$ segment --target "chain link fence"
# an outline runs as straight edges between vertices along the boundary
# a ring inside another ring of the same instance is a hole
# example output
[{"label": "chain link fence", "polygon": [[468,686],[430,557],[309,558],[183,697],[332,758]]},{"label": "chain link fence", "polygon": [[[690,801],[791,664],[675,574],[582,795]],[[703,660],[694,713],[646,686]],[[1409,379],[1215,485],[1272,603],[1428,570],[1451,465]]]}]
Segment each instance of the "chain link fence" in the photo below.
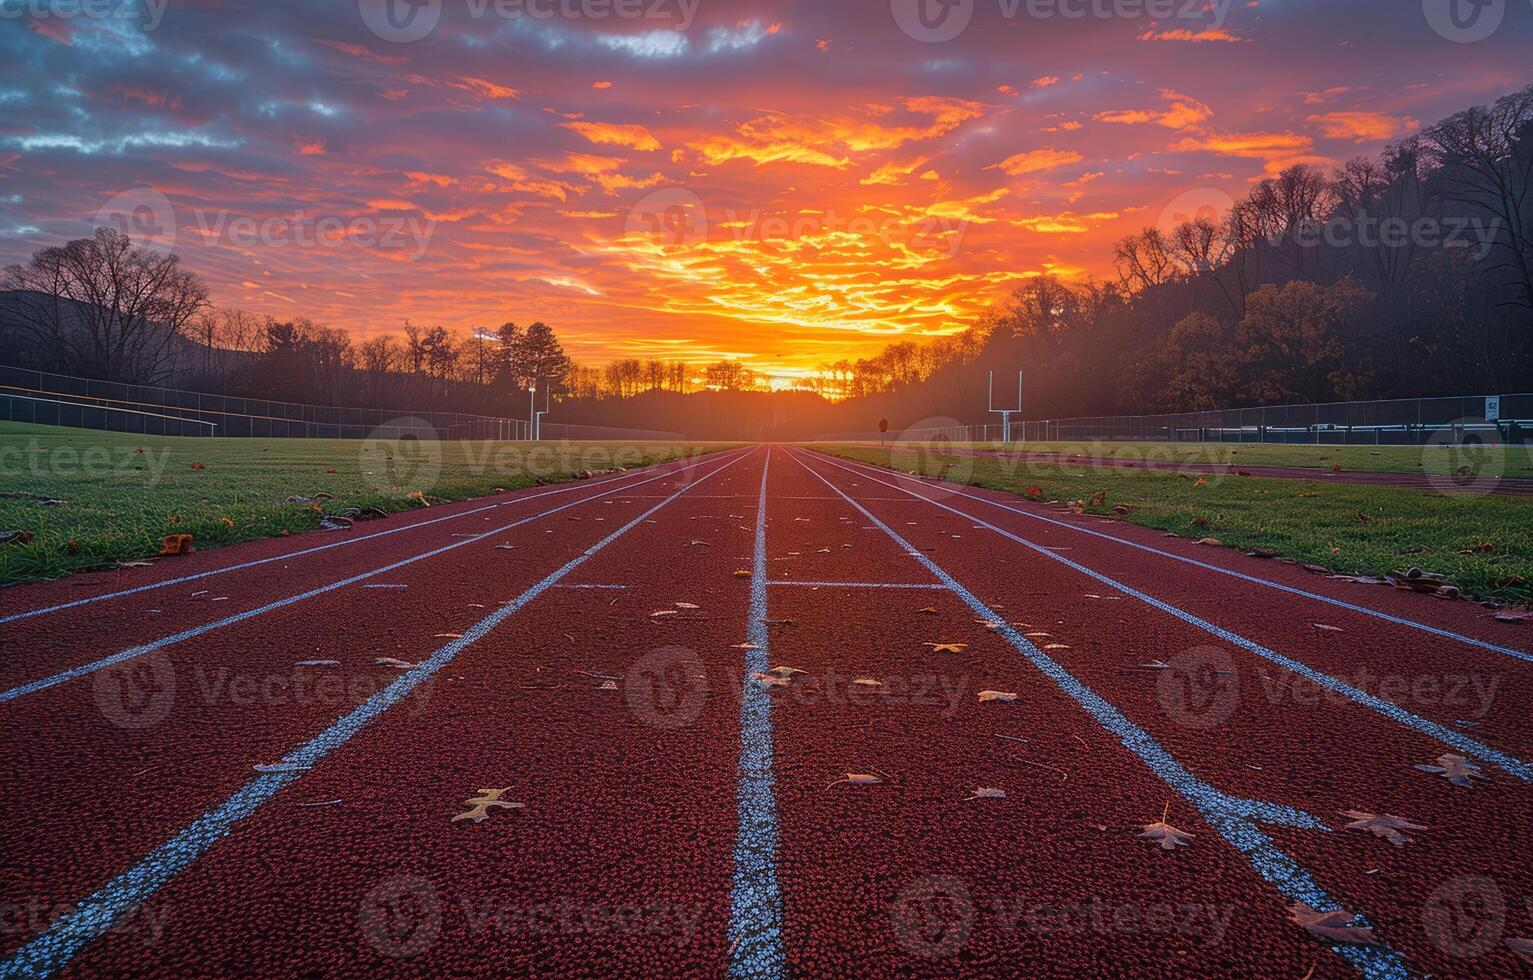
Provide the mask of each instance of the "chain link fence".
[{"label": "chain link fence", "polygon": [[[154,435],[354,439],[495,440],[529,440],[529,421],[460,413],[337,407],[218,395],[169,388],[96,381],[0,365],[0,420]],[[682,440],[680,433],[544,422],[540,434],[545,439],[588,440]]]},{"label": "chain link fence", "polygon": [[[1525,442],[1533,429],[1533,394],[1366,401],[1250,408],[1150,416],[1112,416],[1011,422],[1013,442],[1123,441],[1273,443],[1335,445],[1423,445],[1429,442],[1482,443]],[[1001,424],[907,429],[896,436],[904,442],[943,439],[958,442],[993,442],[1002,440]],[[878,441],[879,432],[820,437],[828,441]]]}]

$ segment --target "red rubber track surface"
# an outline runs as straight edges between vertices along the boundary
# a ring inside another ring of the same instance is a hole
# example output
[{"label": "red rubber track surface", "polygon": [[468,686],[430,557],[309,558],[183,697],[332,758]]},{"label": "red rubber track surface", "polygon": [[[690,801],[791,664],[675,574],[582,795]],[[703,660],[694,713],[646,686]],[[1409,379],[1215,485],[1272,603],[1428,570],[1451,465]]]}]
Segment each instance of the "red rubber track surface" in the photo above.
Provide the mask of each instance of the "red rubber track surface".
[{"label": "red rubber track surface", "polygon": [[[399,675],[374,659],[418,661],[678,490],[688,491],[604,547],[282,790],[154,895],[123,927],[86,945],[65,970],[71,975],[397,974],[720,975],[729,963],[744,655],[751,605],[757,501],[767,463],[766,567],[773,582],[933,584],[934,576],[839,494],[849,495],[1006,620],[1049,635],[1050,655],[1215,790],[1309,811],[1333,830],[1261,829],[1415,968],[1441,975],[1515,975],[1527,969],[1500,940],[1533,934],[1533,791],[1493,765],[1470,790],[1414,769],[1448,750],[1431,738],[1353,702],[1295,687],[1287,670],[983,527],[990,523],[1314,668],[1356,683],[1360,669],[1407,682],[1400,706],[1526,761],[1531,664],[945,494],[956,515],[900,492],[934,495],[933,485],[792,448],[710,456],[682,475],[633,490],[577,492],[488,512],[500,524],[588,495],[578,506],[380,578],[405,589],[342,588],[134,660],[139,685],[110,669],[0,705],[6,858],[0,877],[7,956],[42,930],[48,914],[97,890],[285,755]],[[1355,976],[1330,947],[1287,921],[1287,901],[1172,788],[949,590],[772,584],[767,590],[770,662],[806,672],[771,695],[783,948],[789,973],[883,975]],[[7,681],[21,683],[234,611],[192,615],[184,592],[205,589],[256,605],[435,547],[484,523],[475,516],[320,554],[336,568],[271,565],[25,621],[5,636]],[[1082,526],[1517,648],[1519,634],[1471,607],[1320,579],[1291,568],[1197,548],[1124,524],[1078,519]],[[1219,650],[1239,692],[1209,715],[1166,698],[1162,673],[1134,668],[1202,647]],[[1426,826],[1405,848],[1341,827],[1343,808],[1398,814]],[[475,824],[450,820],[481,788],[524,805]],[[1169,854],[1135,837],[1163,812],[1193,843]],[[4,595],[8,612],[77,597],[67,581]],[[1481,677],[1461,705],[1412,682],[1461,674]],[[1475,904],[1484,880],[1504,899],[1499,921]],[[218,565],[267,551],[265,542],[217,551]],[[877,772],[883,785],[831,784],[849,774]],[[980,703],[980,690],[1017,692],[1016,702]],[[979,786],[1005,789],[1005,799],[968,799]],[[967,643],[960,654],[936,653],[926,643]]]}]

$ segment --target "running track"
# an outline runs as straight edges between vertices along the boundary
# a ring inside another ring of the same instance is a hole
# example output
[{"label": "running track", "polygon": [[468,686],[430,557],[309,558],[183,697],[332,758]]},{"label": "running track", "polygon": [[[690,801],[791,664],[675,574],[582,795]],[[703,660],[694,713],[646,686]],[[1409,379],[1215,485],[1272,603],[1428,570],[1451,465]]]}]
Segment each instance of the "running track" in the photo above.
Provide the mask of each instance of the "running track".
[{"label": "running track", "polygon": [[[442,974],[1368,976],[1527,974],[1509,940],[1533,936],[1533,653],[1525,629],[1491,622],[1478,607],[1338,583],[1108,521],[1067,518],[1002,495],[920,480],[794,447],[759,446],[583,483],[433,509],[355,536],[312,535],[222,549],[143,569],[0,592],[0,730],[10,763],[0,774],[6,856],[0,875],[4,975]],[[1364,915],[1375,945],[1326,942],[1287,920],[1291,901]],[[1343,809],[1399,815],[1425,827],[1404,847],[1344,827]],[[1466,789],[1414,768],[1450,751],[1472,760],[1487,778]],[[450,820],[486,787],[521,805],[477,823]],[[1169,853],[1135,836],[1163,813],[1192,843]],[[804,672],[770,689],[749,674],[782,665]],[[878,774],[880,784],[837,783],[849,774]],[[980,691],[1014,692],[1016,700],[980,702]]]}]

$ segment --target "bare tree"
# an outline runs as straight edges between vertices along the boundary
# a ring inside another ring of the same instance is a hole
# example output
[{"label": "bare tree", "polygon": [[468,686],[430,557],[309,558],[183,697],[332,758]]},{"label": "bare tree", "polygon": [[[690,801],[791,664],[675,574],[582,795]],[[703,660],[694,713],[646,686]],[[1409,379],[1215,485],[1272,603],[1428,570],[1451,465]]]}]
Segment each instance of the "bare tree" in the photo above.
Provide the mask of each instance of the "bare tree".
[{"label": "bare tree", "polygon": [[183,335],[207,304],[207,289],[195,274],[180,268],[180,258],[133,246],[127,236],[104,227],[92,237],[37,251],[29,263],[6,268],[4,287],[15,291],[20,323],[65,371],[110,380],[144,384],[163,380],[174,364],[176,338]]}]

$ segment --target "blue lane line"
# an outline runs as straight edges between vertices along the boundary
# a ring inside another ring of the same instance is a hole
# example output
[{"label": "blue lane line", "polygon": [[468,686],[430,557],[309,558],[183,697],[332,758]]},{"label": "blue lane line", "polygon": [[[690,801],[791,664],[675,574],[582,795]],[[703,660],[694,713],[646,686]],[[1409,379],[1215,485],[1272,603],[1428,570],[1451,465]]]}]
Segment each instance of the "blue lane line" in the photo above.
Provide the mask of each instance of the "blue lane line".
[{"label": "blue lane line", "polygon": [[767,584],[774,587],[849,588],[940,590],[945,590],[944,586],[931,583],[904,583],[858,582],[808,581],[773,580]]},{"label": "blue lane line", "polygon": [[[1265,801],[1233,798],[1196,778],[1145,731],[1133,723],[1106,700],[1031,643],[930,558],[914,549],[896,532],[795,455],[789,455],[849,503],[926,568],[982,618],[1002,624],[996,631],[1151,769],[1162,780],[1196,808],[1209,824],[1244,856],[1256,872],[1287,898],[1301,901],[1320,912],[1341,908],[1300,864],[1276,846],[1256,824],[1261,821],[1325,832],[1329,830],[1321,821],[1302,811]],[[1405,980],[1409,975],[1402,954],[1386,946],[1337,945],[1330,947],[1370,980]]]},{"label": "blue lane line", "polygon": [[[942,491],[984,503],[1029,519],[1089,535],[1238,579],[1355,612],[1483,649],[1503,654],[1533,663],[1533,654],[1338,599],[1215,565],[1042,515],[943,485]],[[885,484],[906,493],[911,491],[891,484]],[[881,467],[870,467],[881,472],[892,472]],[[915,481],[924,486],[932,485],[923,481]]]},{"label": "blue lane line", "polygon": [[775,863],[778,836],[773,765],[774,751],[769,698],[765,689],[749,680],[752,674],[768,669],[768,657],[766,539],[767,483],[771,454],[769,445],[763,469],[757,510],[748,638],[753,648],[745,650],[737,804],[739,825],[733,853],[734,868],[728,936],[730,940],[729,977],[781,977],[785,970],[785,954],[782,941],[782,904]]},{"label": "blue lane line", "polygon": [[[914,498],[958,515],[1085,575],[1299,675],[1358,704],[1439,741],[1466,755],[1494,765],[1524,781],[1533,780],[1533,766],[1454,730],[1421,717],[1394,704],[1210,622],[1055,553],[1047,548],[950,506],[888,483]],[[884,481],[826,459],[829,464],[876,482]]]},{"label": "blue lane line", "polygon": [[[88,897],[0,965],[0,978],[49,977],[64,967],[83,946],[110,929],[119,918],[148,899],[285,786],[301,779],[304,770],[261,774],[252,780],[216,808],[204,814],[138,863]],[[314,738],[288,753],[281,762],[304,767],[312,767],[359,732],[367,723],[391,707],[501,623],[603,549],[686,492],[685,487],[620,528],[486,618],[344,716]],[[695,487],[738,462],[749,450],[690,484]]]},{"label": "blue lane line", "polygon": [[[96,671],[258,616],[439,555],[602,497],[607,494],[601,493],[579,499],[488,531],[403,560],[212,622],[153,641],[0,693],[0,704],[14,700],[90,674]],[[648,478],[643,484],[667,478],[673,474],[665,473]]]},{"label": "blue lane line", "polygon": [[88,597],[56,605],[0,617],[0,625],[107,600],[114,599],[276,562],[287,561],[304,556],[473,515],[490,510],[576,489],[587,489],[626,479],[633,474],[626,474],[601,481],[576,481],[566,486],[444,516],[411,523],[406,525],[267,558],[250,561],[100,595]]}]

